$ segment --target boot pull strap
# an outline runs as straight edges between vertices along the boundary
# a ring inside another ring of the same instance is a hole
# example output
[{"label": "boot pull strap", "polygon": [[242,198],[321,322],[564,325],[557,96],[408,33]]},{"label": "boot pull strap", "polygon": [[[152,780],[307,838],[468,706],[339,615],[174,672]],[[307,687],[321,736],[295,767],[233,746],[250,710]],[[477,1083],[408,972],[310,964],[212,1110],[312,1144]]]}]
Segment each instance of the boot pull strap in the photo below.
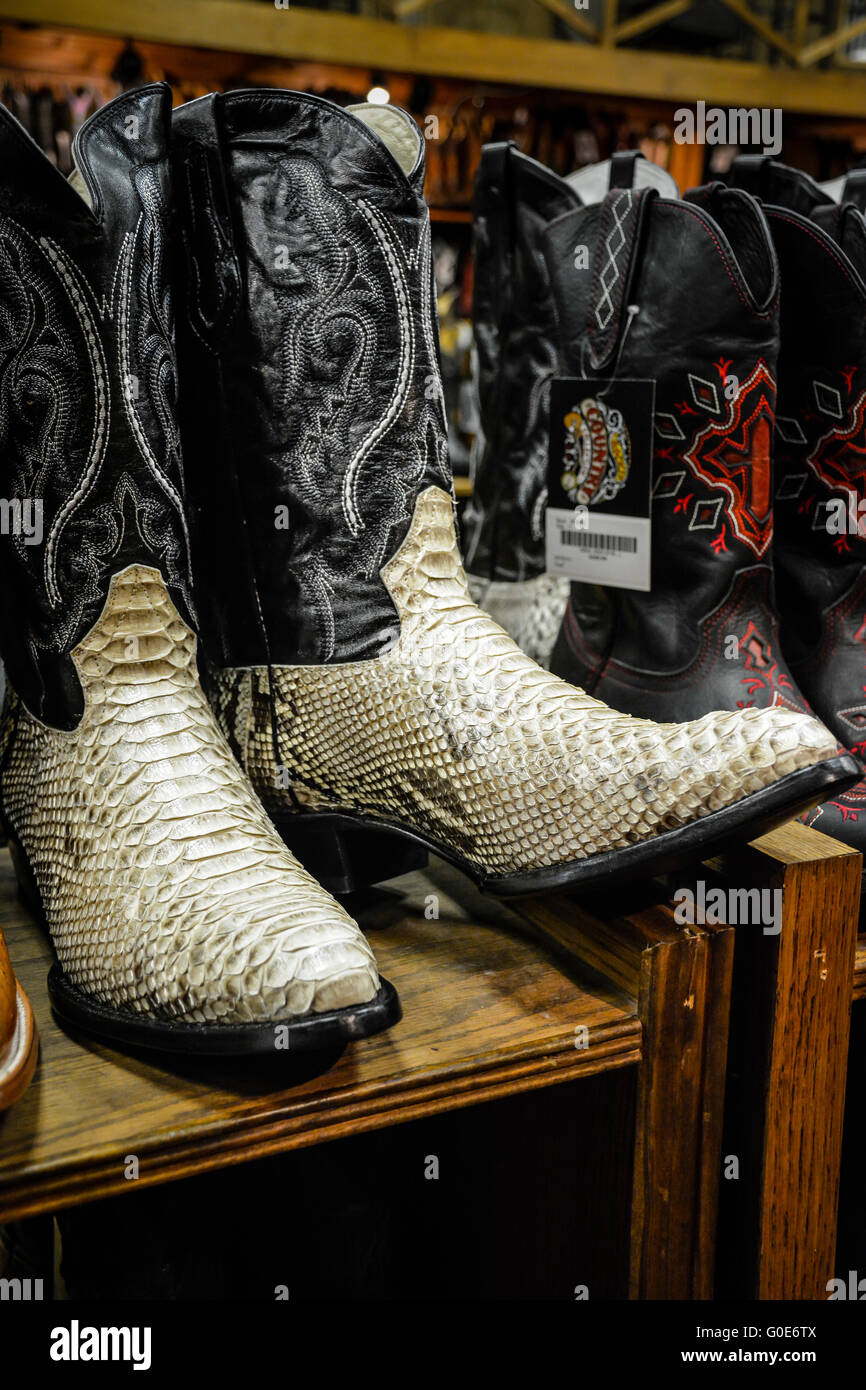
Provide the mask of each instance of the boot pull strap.
[{"label": "boot pull strap", "polygon": [[482,147],[480,160],[475,179],[476,188],[483,183],[492,183],[497,186],[500,191],[504,193],[507,175],[507,164],[510,152],[515,146],[512,142],[506,141],[488,143]]},{"label": "boot pull strap", "polygon": [[195,331],[213,351],[236,315],[241,298],[241,273],[234,246],[230,202],[220,144],[217,97],[213,94],[183,109],[183,118],[176,112],[173,120],[183,122],[183,139],[175,142],[181,149],[183,187],[179,194],[185,205],[184,236],[187,271],[187,311]]},{"label": "boot pull strap", "polygon": [[[509,224],[512,216],[511,202],[508,197],[511,151],[517,147],[510,141],[490,143],[482,147],[480,161],[473,181],[473,220],[479,219],[486,210],[485,199],[492,194],[499,199],[499,213]],[[511,229],[509,225],[507,238],[510,239]]]},{"label": "boot pull strap", "polygon": [[593,256],[591,285],[588,308],[586,332],[590,361],[594,371],[603,368],[613,357],[623,326],[627,297],[633,281],[642,229],[652,200],[658,196],[655,189],[647,188],[642,190],[616,189],[608,193],[601,204],[597,237]]},{"label": "boot pull strap", "polygon": [[631,189],[634,185],[636,166],[637,160],[644,157],[641,152],[636,151],[617,151],[610,158],[609,192],[616,189]]},{"label": "boot pull strap", "polygon": [[782,206],[809,218],[816,207],[831,205],[834,200],[818,186],[812,177],[779,162],[769,156],[757,155],[741,155],[734,159],[731,169],[730,186],[747,192],[766,204]]},{"label": "boot pull strap", "polygon": [[733,161],[731,167],[731,186],[744,190],[759,198],[765,196],[770,164],[773,162],[770,156],[762,155],[739,155]]},{"label": "boot pull strap", "polygon": [[840,201],[843,204],[853,203],[862,212],[866,212],[866,168],[858,168],[848,172]]}]

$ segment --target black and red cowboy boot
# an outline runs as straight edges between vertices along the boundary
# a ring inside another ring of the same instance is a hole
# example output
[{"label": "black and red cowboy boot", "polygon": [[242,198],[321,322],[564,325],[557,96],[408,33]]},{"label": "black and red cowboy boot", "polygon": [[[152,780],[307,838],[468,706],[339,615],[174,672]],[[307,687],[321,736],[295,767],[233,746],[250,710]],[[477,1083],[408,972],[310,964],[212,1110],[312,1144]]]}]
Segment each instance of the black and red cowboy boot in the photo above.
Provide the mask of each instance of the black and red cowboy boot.
[{"label": "black and red cowboy boot", "polygon": [[[814,186],[805,174],[768,160],[761,163],[736,160],[732,177],[759,188],[779,259],[782,287],[780,379],[776,434],[775,555],[777,598],[783,649],[799,685],[817,714],[840,741],[862,759],[866,753],[866,221],[854,205],[812,200]],[[808,814],[808,823],[862,850],[866,849],[866,783],[861,783]],[[810,217],[798,210],[811,202]]]},{"label": "black and red cowboy boot", "polygon": [[[618,377],[655,379],[655,407],[651,475],[651,592],[574,583],[551,667],[619,709],[662,720],[692,718],[715,708],[807,708],[781,653],[772,589],[772,456],[779,335],[779,287],[776,261],[766,222],[757,202],[745,193],[713,185],[677,202],[647,193],[611,193],[602,205],[561,219],[546,233],[546,248],[557,308],[563,374],[608,380],[615,366]],[[591,248],[591,270],[575,274],[570,249],[580,243]]]},{"label": "black and red cowboy boot", "polygon": [[173,144],[187,290],[179,359],[185,448],[214,702],[234,750],[287,841],[325,883],[344,887],[394,875],[419,848],[442,855],[490,890],[505,895],[575,888],[692,859],[723,839],[751,837],[759,824],[782,819],[857,776],[858,765],[814,719],[789,709],[747,709],[706,714],[694,722],[661,725],[620,714],[539,668],[471,601],[458,549],[438,365],[427,209],[423,199],[424,141],[412,118],[392,107],[341,108],[312,95],[260,90],[205,98],[174,111]]},{"label": "black and red cowboy boot", "polygon": [[508,143],[485,145],[475,180],[473,218],[474,280],[473,323],[477,357],[477,388],[481,428],[472,451],[473,494],[464,511],[462,531],[470,589],[478,604],[501,624],[530,657],[547,667],[570,589],[568,580],[545,572],[545,510],[547,502],[549,384],[556,371],[554,308],[540,240],[544,228],[559,215],[601,199],[609,188],[656,186],[675,197],[678,190],[670,175],[635,152],[622,153],[563,178]]}]

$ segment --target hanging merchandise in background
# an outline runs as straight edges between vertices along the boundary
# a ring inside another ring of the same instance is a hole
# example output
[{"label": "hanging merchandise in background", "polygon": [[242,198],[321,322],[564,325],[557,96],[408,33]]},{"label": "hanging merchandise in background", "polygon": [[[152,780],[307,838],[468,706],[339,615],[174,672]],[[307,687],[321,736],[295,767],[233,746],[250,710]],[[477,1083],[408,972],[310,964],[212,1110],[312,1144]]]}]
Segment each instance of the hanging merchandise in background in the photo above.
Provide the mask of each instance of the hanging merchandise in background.
[{"label": "hanging merchandise in background", "polygon": [[651,544],[650,489],[655,382],[650,380],[591,381],[575,378],[558,378],[551,381],[547,511],[546,516],[546,569],[551,574],[610,587],[649,591],[651,587]]}]

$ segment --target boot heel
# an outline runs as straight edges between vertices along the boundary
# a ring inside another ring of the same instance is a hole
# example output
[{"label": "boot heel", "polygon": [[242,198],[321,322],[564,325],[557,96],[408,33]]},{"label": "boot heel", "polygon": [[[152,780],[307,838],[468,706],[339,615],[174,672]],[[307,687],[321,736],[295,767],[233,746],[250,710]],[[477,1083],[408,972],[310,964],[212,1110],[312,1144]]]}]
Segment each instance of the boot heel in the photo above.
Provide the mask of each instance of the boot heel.
[{"label": "boot heel", "polygon": [[283,840],[303,865],[327,890],[336,895],[350,894],[374,884],[424,867],[428,861],[428,851],[421,845],[397,832],[331,815],[302,815],[274,815],[274,823]]},{"label": "boot heel", "polygon": [[8,839],[8,845],[21,899],[25,906],[41,925],[45,920],[40,893],[34,876],[21,845],[10,835]]}]

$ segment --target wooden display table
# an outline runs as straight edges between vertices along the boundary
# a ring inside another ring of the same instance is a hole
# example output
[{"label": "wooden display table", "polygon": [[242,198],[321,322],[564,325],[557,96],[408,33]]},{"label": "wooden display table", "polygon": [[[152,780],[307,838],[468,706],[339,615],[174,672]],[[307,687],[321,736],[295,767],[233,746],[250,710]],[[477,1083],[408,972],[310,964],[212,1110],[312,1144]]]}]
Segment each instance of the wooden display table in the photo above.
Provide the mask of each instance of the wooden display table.
[{"label": "wooden display table", "polygon": [[[634,1169],[629,1255],[632,1294],[647,1297],[708,1297],[711,1291],[721,1117],[733,935],[728,929],[677,929],[668,908],[651,906],[606,926],[564,902],[553,905],[546,924],[559,943],[552,950],[515,914],[476,892],[464,878],[440,863],[396,882],[359,916],[372,939],[382,971],[401,992],[405,1020],[389,1033],[353,1046],[328,1066],[300,1060],[263,1065],[157,1062],[65,1035],[51,1016],[45,985],[50,949],[18,900],[6,852],[0,862],[0,910],[14,964],[33,1002],[42,1038],[41,1062],[29,1093],[0,1123],[0,1219],[50,1211],[110,1194],[621,1068],[637,1069],[637,1105],[631,1123]],[[129,1156],[138,1158],[138,1182],[127,1178]],[[625,1137],[610,1134],[611,1164]],[[439,920],[424,918],[434,898]]]},{"label": "wooden display table", "polygon": [[[0,1219],[59,1210],[97,1198],[607,1073],[635,1078],[626,1110],[593,1126],[609,1157],[594,1166],[600,1219],[611,1232],[626,1231],[630,1295],[641,1298],[711,1298],[717,1243],[716,1211],[723,1160],[733,1153],[740,1163],[738,1181],[723,1183],[722,1275],[740,1295],[816,1297],[831,1273],[860,857],[825,837],[795,824],[693,874],[733,885],[771,885],[782,889],[782,932],[768,937],[757,926],[677,925],[670,899],[679,882],[642,884],[600,900],[523,899],[519,914],[476,892],[464,877],[439,862],[372,893],[367,907],[352,906],[370,937],[382,970],[401,993],[405,1019],[391,1031],[329,1058],[207,1063],[126,1054],[61,1031],[51,1016],[45,985],[51,949],[18,900],[7,854],[0,851],[0,916],[16,970],[32,1001],[43,1041],[39,1069],[28,1094],[0,1122]],[[611,1212],[607,1175],[626,1153],[625,1211]],[[733,1017],[731,1099],[724,1104],[729,1017]],[[130,1157],[138,1160],[137,1182],[128,1179]]]}]

